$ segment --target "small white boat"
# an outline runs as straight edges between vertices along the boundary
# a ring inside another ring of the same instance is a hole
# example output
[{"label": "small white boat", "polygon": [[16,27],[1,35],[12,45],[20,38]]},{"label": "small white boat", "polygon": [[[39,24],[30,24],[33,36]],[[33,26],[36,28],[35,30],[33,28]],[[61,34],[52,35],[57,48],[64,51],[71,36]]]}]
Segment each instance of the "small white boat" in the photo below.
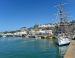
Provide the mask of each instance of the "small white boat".
[{"label": "small white boat", "polygon": [[66,45],[70,43],[70,39],[67,37],[58,37],[57,40],[57,44],[60,45]]},{"label": "small white boat", "polygon": [[4,38],[7,36],[3,35]]}]

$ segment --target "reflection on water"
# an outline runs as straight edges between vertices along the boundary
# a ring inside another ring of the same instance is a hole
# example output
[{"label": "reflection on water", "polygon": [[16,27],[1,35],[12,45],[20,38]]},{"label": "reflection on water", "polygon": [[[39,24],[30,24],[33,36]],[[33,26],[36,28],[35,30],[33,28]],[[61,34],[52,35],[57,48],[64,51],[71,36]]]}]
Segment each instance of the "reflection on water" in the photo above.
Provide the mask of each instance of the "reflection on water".
[{"label": "reflection on water", "polygon": [[62,46],[60,47],[59,48],[59,53],[61,57],[62,58],[63,58],[64,55],[68,47],[69,46]]},{"label": "reflection on water", "polygon": [[68,46],[59,47],[55,44],[53,40],[41,39],[37,39],[37,40],[33,38],[27,38],[29,39],[25,38],[19,38],[12,37],[8,38],[0,38],[0,58],[61,58],[64,54],[64,53],[67,48],[66,47]]}]

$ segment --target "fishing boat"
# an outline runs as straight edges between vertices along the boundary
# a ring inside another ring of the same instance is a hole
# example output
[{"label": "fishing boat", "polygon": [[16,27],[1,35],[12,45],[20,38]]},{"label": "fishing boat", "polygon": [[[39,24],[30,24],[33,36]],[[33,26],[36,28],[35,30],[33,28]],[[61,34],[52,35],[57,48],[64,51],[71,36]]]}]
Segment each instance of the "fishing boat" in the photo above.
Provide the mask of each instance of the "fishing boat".
[{"label": "fishing boat", "polygon": [[59,20],[60,20],[58,26],[57,24],[56,34],[57,32],[56,39],[57,37],[56,43],[59,45],[66,45],[70,43],[69,30],[70,32],[69,28],[68,21],[69,23],[68,18],[64,11],[64,4],[59,4],[58,8],[59,6],[58,10],[59,8],[58,12]]},{"label": "fishing boat", "polygon": [[60,46],[65,45],[66,45],[70,44],[70,40],[69,37],[65,36],[58,36],[57,39],[56,43]]}]

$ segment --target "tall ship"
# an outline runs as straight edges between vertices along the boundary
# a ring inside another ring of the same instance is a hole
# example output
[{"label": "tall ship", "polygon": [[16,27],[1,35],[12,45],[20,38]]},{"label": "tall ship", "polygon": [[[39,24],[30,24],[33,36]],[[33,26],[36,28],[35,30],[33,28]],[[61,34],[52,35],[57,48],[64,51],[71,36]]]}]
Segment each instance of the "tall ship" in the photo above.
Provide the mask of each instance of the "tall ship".
[{"label": "tall ship", "polygon": [[56,43],[59,45],[66,45],[70,43],[70,39],[68,35],[69,31],[69,28],[68,19],[64,11],[64,6],[63,8],[64,4],[60,4],[58,7],[58,16],[60,21],[56,27],[57,31],[56,29],[57,32],[55,33],[57,34],[56,37],[57,38]]}]

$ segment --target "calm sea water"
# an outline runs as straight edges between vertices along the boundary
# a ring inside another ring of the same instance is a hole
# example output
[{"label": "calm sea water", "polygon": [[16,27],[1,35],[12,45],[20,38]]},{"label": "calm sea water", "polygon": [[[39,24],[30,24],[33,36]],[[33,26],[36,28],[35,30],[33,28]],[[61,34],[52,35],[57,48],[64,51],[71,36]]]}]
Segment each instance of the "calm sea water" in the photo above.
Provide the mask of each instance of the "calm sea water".
[{"label": "calm sea water", "polygon": [[66,46],[60,47],[56,46],[52,40],[42,39],[36,39],[38,40],[31,38],[28,39],[24,38],[0,38],[0,58],[62,58],[64,54],[64,53],[67,48]]}]

